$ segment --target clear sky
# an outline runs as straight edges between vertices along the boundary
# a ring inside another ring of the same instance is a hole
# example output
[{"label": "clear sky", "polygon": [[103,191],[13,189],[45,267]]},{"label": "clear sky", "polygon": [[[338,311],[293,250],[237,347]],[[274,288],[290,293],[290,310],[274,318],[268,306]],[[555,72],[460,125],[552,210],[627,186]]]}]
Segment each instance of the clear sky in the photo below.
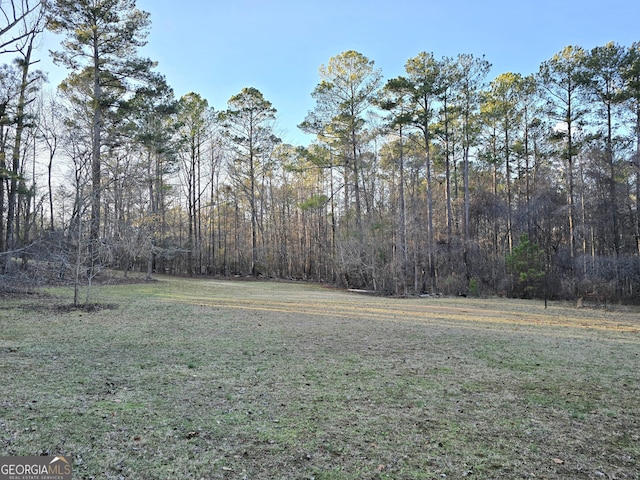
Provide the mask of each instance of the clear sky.
[{"label": "clear sky", "polygon": [[[403,74],[406,61],[422,51],[433,52],[436,58],[467,53],[485,57],[493,66],[488,80],[507,70],[525,75],[536,72],[541,64],[567,45],[579,45],[587,49],[613,41],[627,47],[640,39],[640,0],[447,0],[181,0],[137,0],[137,8],[150,12],[152,24],[148,42],[141,54],[159,62],[158,71],[164,74],[178,97],[191,91],[199,93],[217,110],[225,110],[227,100],[245,87],[256,87],[278,111],[278,128],[283,140],[290,143],[308,143],[311,139],[296,128],[314,104],[311,94],[319,80],[318,67],[345,50],[356,50],[374,61],[386,79]],[[51,72],[51,83],[57,83],[65,76],[64,72]],[[50,37],[44,48],[59,48]],[[51,63],[43,62],[41,69],[52,71]]]}]

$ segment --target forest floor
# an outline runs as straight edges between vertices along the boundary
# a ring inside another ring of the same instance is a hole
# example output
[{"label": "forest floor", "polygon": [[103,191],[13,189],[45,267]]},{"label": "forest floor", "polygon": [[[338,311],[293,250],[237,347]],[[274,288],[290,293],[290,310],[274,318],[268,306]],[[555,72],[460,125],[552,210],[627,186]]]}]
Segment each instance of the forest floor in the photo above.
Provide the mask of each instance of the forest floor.
[{"label": "forest floor", "polygon": [[369,296],[300,283],[222,281],[160,277],[158,282],[103,286],[94,290],[91,301],[109,308],[69,309],[70,290],[48,289],[47,296],[2,299],[0,306],[0,455],[70,455],[74,461],[74,479],[439,479],[443,478],[512,479],[639,479],[640,473],[640,317],[638,309],[576,309],[564,304],[499,299],[439,298],[398,299]]}]

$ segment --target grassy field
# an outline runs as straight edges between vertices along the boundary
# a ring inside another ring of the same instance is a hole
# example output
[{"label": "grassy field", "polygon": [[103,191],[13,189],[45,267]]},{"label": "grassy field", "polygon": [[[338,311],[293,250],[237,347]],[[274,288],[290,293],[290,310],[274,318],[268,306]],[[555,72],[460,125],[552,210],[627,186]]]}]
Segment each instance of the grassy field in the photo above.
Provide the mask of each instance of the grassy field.
[{"label": "grassy field", "polygon": [[468,478],[485,479],[639,479],[640,466],[640,321],[638,311],[578,309],[565,305],[498,299],[394,299],[366,296],[305,284],[174,279],[165,277],[154,283],[101,287],[92,299],[110,307],[89,312],[59,308],[69,303],[70,291],[51,291],[48,298],[0,299],[0,455],[66,454],[74,458],[74,479],[414,479]]}]

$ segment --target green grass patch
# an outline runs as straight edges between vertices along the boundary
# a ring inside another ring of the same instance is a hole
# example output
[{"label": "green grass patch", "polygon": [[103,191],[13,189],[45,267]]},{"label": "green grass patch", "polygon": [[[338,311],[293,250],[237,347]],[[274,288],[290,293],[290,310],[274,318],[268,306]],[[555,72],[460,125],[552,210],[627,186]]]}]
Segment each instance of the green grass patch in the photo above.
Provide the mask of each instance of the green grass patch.
[{"label": "green grass patch", "polygon": [[638,418],[640,331],[637,311],[589,311],[552,303],[546,311],[541,303],[492,299],[392,299],[356,295],[306,284],[196,280],[165,278],[156,283],[96,288],[91,301],[112,307],[88,311],[57,308],[68,304],[70,292],[57,289],[50,298],[6,301],[0,306],[0,373],[4,393],[0,401],[0,446],[4,455],[64,454],[74,457],[76,478],[197,479],[294,479],[573,478],[636,478],[640,467],[640,427]]}]

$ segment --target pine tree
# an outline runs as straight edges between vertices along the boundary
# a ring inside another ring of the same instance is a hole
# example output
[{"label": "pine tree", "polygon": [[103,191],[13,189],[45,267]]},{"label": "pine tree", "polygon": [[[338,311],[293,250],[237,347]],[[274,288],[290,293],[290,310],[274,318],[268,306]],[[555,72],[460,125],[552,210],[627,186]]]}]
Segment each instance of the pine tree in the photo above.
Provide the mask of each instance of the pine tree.
[{"label": "pine tree", "polygon": [[146,80],[153,65],[151,61],[137,56],[137,50],[144,45],[150,23],[149,14],[137,9],[134,0],[54,0],[48,6],[48,28],[54,32],[63,35],[62,51],[52,52],[55,63],[64,65],[72,72],[66,81],[68,87],[80,83],[88,86],[88,98],[91,114],[91,137],[92,141],[91,170],[92,174],[91,199],[90,242],[95,257],[100,232],[101,214],[101,154],[105,125],[105,116],[109,110],[118,108],[123,97],[134,88],[132,81]]}]

